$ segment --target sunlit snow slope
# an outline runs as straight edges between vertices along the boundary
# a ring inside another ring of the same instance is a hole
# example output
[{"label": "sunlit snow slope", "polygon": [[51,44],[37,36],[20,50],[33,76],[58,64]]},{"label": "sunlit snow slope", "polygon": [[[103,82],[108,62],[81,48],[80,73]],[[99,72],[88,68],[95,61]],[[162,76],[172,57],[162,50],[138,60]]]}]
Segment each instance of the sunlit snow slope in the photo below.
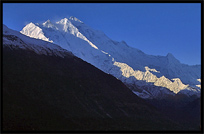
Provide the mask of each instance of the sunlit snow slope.
[{"label": "sunlit snow slope", "polygon": [[20,32],[30,37],[54,43],[71,52],[78,57],[90,63],[105,72],[111,74],[123,82],[136,94],[142,98],[148,98],[146,99],[157,98],[163,98],[169,95],[174,95],[178,93],[185,94],[189,96],[194,95],[200,96],[200,89],[201,65],[195,65],[191,66],[184,64],[180,63],[173,55],[169,53],[165,56],[158,56],[148,55],[137,49],[129,46],[123,41],[121,42],[114,41],[109,38],[101,31],[95,30],[88,26],[78,19],[74,17],[65,18],[57,22],[52,22],[49,20],[41,24],[35,23],[30,23],[23,28]]},{"label": "sunlit snow slope", "polygon": [[7,26],[3,25],[3,48],[5,44],[7,46],[8,46],[12,49],[20,49],[31,50],[38,54],[43,55],[53,55],[61,57],[63,57],[67,55],[71,55],[73,54],[65,49],[64,49],[59,46],[52,43],[51,43],[44,41],[31,38],[11,29],[10,30]]}]

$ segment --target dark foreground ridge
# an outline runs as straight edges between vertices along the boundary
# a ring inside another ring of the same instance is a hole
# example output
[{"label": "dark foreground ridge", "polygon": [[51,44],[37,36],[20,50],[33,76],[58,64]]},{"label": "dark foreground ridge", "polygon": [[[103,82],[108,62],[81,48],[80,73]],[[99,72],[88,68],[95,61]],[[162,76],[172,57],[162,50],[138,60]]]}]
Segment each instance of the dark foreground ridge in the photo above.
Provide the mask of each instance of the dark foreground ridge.
[{"label": "dark foreground ridge", "polygon": [[12,130],[30,130],[28,131],[43,130],[53,131],[64,130],[68,131],[71,130],[182,130],[185,128],[180,124],[176,123],[166,118],[152,106],[142,99],[133,94],[123,83],[112,76],[101,71],[93,66],[74,56],[67,56],[63,58],[55,56],[51,56],[39,55],[29,50],[15,49],[11,49],[10,47],[4,46],[3,51],[3,131]]}]

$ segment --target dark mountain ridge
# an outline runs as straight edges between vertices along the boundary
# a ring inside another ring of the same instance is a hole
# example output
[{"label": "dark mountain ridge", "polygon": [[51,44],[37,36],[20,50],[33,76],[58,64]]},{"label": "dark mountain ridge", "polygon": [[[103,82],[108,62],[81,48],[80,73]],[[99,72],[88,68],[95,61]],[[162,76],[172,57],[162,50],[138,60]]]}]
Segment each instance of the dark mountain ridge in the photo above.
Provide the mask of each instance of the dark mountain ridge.
[{"label": "dark mountain ridge", "polygon": [[[112,76],[103,72],[92,65],[76,57],[69,52],[62,49],[58,46],[44,41],[33,39],[30,45],[25,42],[32,39],[28,37],[16,34],[15,36],[7,34],[3,36],[3,112],[3,130],[7,131],[24,130],[22,131],[49,130],[53,131],[63,130],[67,131],[72,130],[153,130],[200,130],[195,127],[188,128],[180,122],[173,121],[158,109],[148,102],[142,99],[137,96],[119,80]],[[191,106],[197,102],[192,102]],[[55,48],[54,50],[50,48]]]},{"label": "dark mountain ridge", "polygon": [[63,58],[55,56],[51,56],[39,55],[33,52],[19,49],[12,50],[5,46],[3,49],[3,130],[157,130],[180,129],[179,125],[174,123],[160,115],[160,113],[152,106],[132,93],[123,83],[112,76],[104,73],[98,69],[76,57],[70,56]]}]

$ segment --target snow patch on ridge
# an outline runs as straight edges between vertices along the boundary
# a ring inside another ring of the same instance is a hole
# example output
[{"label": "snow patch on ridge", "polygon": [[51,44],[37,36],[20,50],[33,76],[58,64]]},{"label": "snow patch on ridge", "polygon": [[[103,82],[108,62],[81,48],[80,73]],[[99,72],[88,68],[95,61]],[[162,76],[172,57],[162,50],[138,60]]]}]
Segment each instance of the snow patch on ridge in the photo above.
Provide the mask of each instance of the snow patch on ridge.
[{"label": "snow patch on ridge", "polygon": [[[201,89],[201,84],[198,84],[199,85],[195,85]],[[197,79],[197,81],[199,81],[201,83],[201,79]]]}]

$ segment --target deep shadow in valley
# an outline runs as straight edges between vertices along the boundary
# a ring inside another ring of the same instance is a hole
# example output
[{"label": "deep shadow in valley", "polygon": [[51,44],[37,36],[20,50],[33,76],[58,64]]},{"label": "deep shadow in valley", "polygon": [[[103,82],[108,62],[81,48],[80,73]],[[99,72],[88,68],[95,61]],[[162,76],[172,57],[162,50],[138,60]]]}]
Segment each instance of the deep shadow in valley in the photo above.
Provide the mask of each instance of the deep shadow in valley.
[{"label": "deep shadow in valley", "polygon": [[11,130],[9,131],[27,130],[31,131],[40,130],[49,130],[53,131],[58,130],[110,130],[184,130],[188,129],[183,125],[173,121],[163,115],[153,106],[144,100],[138,97],[129,90],[123,83],[112,76],[103,72],[91,65],[74,56],[68,56],[64,58],[53,56],[38,55],[33,52],[19,49],[11,49],[5,46],[3,49],[3,131]]}]

